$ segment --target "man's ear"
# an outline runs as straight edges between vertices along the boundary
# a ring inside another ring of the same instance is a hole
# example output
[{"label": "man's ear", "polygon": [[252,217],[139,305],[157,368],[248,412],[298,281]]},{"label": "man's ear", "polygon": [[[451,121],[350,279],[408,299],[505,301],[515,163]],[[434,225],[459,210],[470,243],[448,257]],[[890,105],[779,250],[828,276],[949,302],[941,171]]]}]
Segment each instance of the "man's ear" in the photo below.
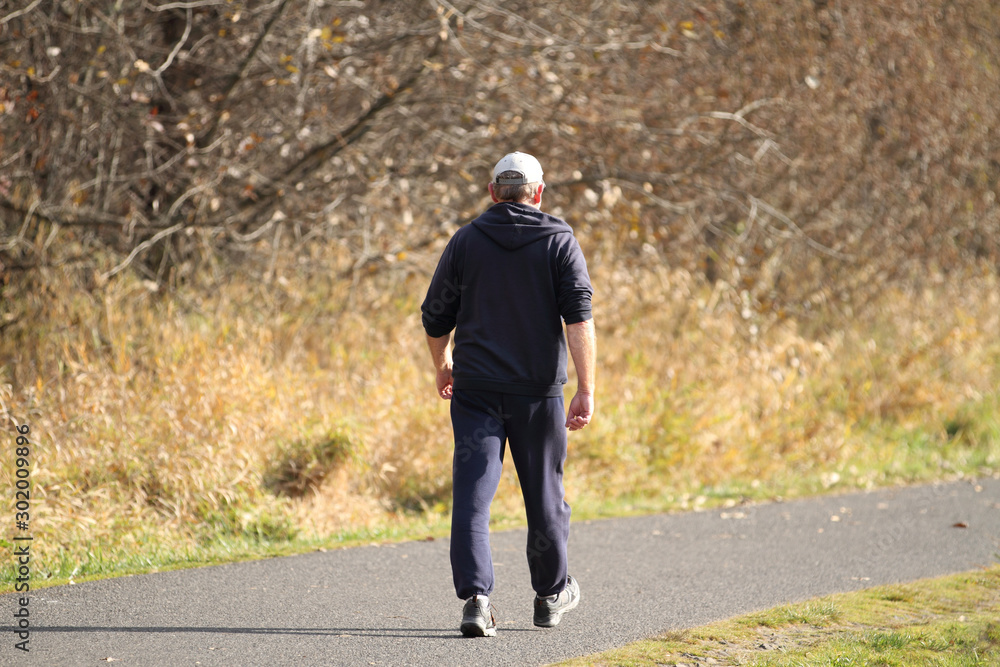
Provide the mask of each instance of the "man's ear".
[{"label": "man's ear", "polygon": [[494,203],[498,203],[499,201],[494,193],[494,185],[492,182],[488,184],[488,188],[491,198]]},{"label": "man's ear", "polygon": [[534,196],[533,202],[536,206],[540,205],[541,201],[542,193],[544,189],[544,183],[540,183]]}]

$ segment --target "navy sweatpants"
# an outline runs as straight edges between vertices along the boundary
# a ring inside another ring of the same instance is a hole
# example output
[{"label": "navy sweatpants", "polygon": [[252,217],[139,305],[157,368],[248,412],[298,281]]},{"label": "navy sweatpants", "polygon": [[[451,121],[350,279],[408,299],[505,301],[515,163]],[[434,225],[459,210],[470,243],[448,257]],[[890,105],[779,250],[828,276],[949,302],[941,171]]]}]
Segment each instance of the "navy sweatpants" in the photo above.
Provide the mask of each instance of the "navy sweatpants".
[{"label": "navy sweatpants", "polygon": [[489,532],[490,507],[500,480],[505,449],[508,444],[520,482],[528,526],[527,555],[533,589],[541,596],[553,595],[565,589],[567,573],[567,546],[571,508],[564,500],[563,468],[568,448],[563,397],[538,397],[482,391],[454,391],[451,403],[451,414],[455,438],[453,469],[453,509],[451,539],[451,560],[456,593],[463,600],[477,594],[490,595],[494,586],[494,573],[490,549]]}]

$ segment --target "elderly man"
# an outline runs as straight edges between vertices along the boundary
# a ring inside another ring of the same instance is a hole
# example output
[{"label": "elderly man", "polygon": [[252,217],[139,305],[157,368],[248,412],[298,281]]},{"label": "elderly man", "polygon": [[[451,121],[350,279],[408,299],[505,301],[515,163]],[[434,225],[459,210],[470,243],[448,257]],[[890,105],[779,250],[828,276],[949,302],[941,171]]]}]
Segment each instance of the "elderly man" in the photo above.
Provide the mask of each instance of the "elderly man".
[{"label": "elderly man", "polygon": [[[490,506],[500,480],[505,447],[509,445],[522,490],[528,526],[527,557],[535,596],[533,622],[538,627],[553,627],[580,602],[579,583],[568,574],[567,551],[570,509],[564,498],[563,469],[567,451],[567,430],[583,429],[594,414],[595,335],[591,311],[592,288],[584,256],[569,224],[540,210],[544,187],[542,168],[533,156],[518,152],[504,156],[494,168],[489,191],[494,204],[479,217],[457,231],[444,250],[422,306],[422,320],[437,375],[437,391],[441,398],[450,399],[454,439],[451,561],[456,593],[465,603],[460,630],[464,636],[496,636],[495,610],[488,600],[495,586],[489,536]],[[563,386],[567,381],[567,340],[579,383],[568,410],[564,413]]]}]

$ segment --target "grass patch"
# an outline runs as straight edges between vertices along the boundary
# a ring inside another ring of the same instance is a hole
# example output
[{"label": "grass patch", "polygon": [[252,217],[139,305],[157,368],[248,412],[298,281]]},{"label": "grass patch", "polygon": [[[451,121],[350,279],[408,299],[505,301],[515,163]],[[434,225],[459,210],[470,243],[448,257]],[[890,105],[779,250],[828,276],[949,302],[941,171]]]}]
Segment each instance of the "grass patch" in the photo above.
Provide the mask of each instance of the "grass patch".
[{"label": "grass patch", "polygon": [[1000,665],[1000,565],[988,569],[900,585],[882,586],[859,592],[838,594],[802,603],[784,606],[631,644],[625,647],[560,663],[566,667],[603,666],[704,665],[770,667],[841,666],[887,666],[939,665],[945,667]]},{"label": "grass patch", "polygon": [[264,474],[263,481],[266,488],[278,494],[294,498],[299,498],[309,493],[317,492],[322,483],[335,468],[348,460],[355,449],[351,437],[345,433],[338,431],[325,434],[313,440],[300,440],[277,446],[274,458],[269,464]]}]

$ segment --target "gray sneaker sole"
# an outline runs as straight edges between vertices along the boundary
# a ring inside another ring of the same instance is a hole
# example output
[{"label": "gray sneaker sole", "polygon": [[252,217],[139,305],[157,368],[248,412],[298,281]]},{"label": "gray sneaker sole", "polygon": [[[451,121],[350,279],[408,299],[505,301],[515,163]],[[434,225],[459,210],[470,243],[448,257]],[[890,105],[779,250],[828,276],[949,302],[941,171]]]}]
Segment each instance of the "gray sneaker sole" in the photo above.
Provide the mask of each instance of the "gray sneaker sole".
[{"label": "gray sneaker sole", "polygon": [[475,623],[464,623],[460,626],[460,630],[463,636],[468,637],[496,637],[496,627],[483,627]]}]

